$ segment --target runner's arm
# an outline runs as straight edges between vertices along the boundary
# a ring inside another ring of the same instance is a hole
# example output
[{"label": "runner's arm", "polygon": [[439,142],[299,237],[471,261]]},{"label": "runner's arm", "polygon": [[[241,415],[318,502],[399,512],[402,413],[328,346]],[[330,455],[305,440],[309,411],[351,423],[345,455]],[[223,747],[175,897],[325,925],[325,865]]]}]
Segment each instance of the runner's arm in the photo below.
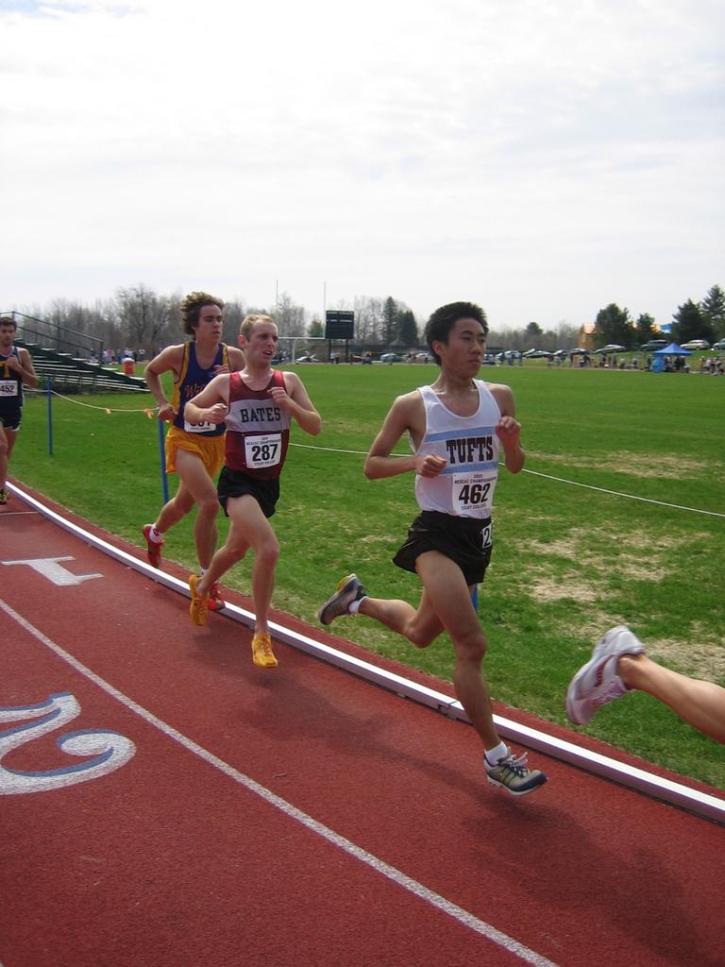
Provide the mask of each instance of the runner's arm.
[{"label": "runner's arm", "polygon": [[39,379],[34,368],[31,355],[27,349],[20,347],[18,353],[18,360],[21,368],[19,371],[23,384],[31,388],[36,388],[39,384]]},{"label": "runner's arm", "polygon": [[509,386],[499,384],[490,388],[498,404],[502,415],[496,427],[496,433],[504,449],[505,467],[512,473],[517,473],[522,470],[525,460],[525,453],[520,443],[521,425],[515,417],[515,404],[513,394]]},{"label": "runner's arm", "polygon": [[169,346],[151,360],[145,368],[144,377],[150,391],[156,400],[159,412],[159,418],[171,421],[176,417],[176,411],[166,397],[159,377],[166,372],[173,371],[177,376],[183,356],[183,345]]},{"label": "runner's arm", "polygon": [[414,472],[427,477],[436,476],[447,463],[444,459],[431,455],[393,455],[392,450],[405,433],[418,431],[416,435],[422,435],[422,402],[418,393],[412,393],[396,398],[384,421],[383,425],[372,444],[365,460],[364,473],[370,479],[380,479],[408,472]]},{"label": "runner's arm", "polygon": [[294,418],[303,431],[314,436],[318,435],[321,429],[321,419],[320,415],[312,403],[301,380],[295,373],[284,372],[285,388],[279,387],[271,387],[270,394],[273,400]]},{"label": "runner's arm", "polygon": [[185,418],[192,424],[209,423],[219,424],[224,422],[228,409],[230,374],[222,373],[212,379],[202,391],[186,403],[184,409]]}]

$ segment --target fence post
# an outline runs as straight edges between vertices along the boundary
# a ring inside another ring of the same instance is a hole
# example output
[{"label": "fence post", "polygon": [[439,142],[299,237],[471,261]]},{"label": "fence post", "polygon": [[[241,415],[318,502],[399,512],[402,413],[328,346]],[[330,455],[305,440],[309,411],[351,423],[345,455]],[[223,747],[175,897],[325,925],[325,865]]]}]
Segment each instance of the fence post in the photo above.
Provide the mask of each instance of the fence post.
[{"label": "fence post", "polygon": [[49,455],[53,456],[53,440],[52,417],[52,381],[51,377],[47,377],[47,429],[48,451]]},{"label": "fence post", "polygon": [[160,460],[160,467],[162,486],[162,493],[164,505],[169,499],[169,495],[168,480],[165,463],[165,441],[164,420],[158,419],[159,446]]}]

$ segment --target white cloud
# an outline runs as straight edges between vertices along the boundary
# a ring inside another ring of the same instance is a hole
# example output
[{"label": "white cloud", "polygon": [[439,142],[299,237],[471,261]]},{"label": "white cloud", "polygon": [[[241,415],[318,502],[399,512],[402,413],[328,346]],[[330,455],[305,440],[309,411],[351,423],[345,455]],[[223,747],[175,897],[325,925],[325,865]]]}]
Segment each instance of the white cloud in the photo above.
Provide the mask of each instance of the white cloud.
[{"label": "white cloud", "polygon": [[91,300],[139,279],[162,291],[203,287],[258,304],[271,302],[276,286],[319,312],[325,280],[329,304],[361,294],[397,296],[423,316],[443,301],[470,297],[483,303],[494,325],[586,321],[611,300],[666,321],[678,304],[720,282],[723,244],[722,4],[714,2],[583,0],[575,5],[558,0],[448,0],[429,9],[407,0],[370,0],[365,5],[316,0],[264,4],[151,0],[123,4],[94,0],[82,3],[6,3],[0,10],[7,51],[0,66],[3,192],[0,297],[4,308],[62,296]]}]

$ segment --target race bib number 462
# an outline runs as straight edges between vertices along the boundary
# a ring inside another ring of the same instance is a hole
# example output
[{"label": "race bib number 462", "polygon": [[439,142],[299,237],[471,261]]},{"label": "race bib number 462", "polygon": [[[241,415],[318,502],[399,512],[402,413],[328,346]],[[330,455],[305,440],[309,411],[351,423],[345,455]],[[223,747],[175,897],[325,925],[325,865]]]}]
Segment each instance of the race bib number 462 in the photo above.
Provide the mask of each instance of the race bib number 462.
[{"label": "race bib number 462", "polygon": [[460,514],[475,512],[476,516],[490,516],[495,478],[483,472],[470,472],[453,475],[453,496],[454,510]]},{"label": "race bib number 462", "polygon": [[274,466],[280,463],[282,445],[281,434],[277,433],[249,437],[245,437],[245,461],[248,469],[260,469]]}]

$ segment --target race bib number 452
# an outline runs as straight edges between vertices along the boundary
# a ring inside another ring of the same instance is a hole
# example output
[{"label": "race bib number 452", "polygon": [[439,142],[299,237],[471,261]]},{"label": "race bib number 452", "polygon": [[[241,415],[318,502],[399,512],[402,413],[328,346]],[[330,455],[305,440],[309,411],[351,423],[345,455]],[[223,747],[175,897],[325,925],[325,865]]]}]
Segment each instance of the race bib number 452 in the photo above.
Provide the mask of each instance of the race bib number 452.
[{"label": "race bib number 452", "polygon": [[282,445],[281,434],[277,433],[249,437],[245,437],[245,461],[248,469],[260,469],[274,466],[280,463]]},{"label": "race bib number 452", "polygon": [[18,395],[18,382],[15,380],[0,379],[0,398],[14,397]]},{"label": "race bib number 452", "polygon": [[462,514],[474,512],[476,516],[490,516],[493,495],[494,483],[495,479],[483,472],[471,472],[453,475],[453,497],[454,509],[457,513]]}]

